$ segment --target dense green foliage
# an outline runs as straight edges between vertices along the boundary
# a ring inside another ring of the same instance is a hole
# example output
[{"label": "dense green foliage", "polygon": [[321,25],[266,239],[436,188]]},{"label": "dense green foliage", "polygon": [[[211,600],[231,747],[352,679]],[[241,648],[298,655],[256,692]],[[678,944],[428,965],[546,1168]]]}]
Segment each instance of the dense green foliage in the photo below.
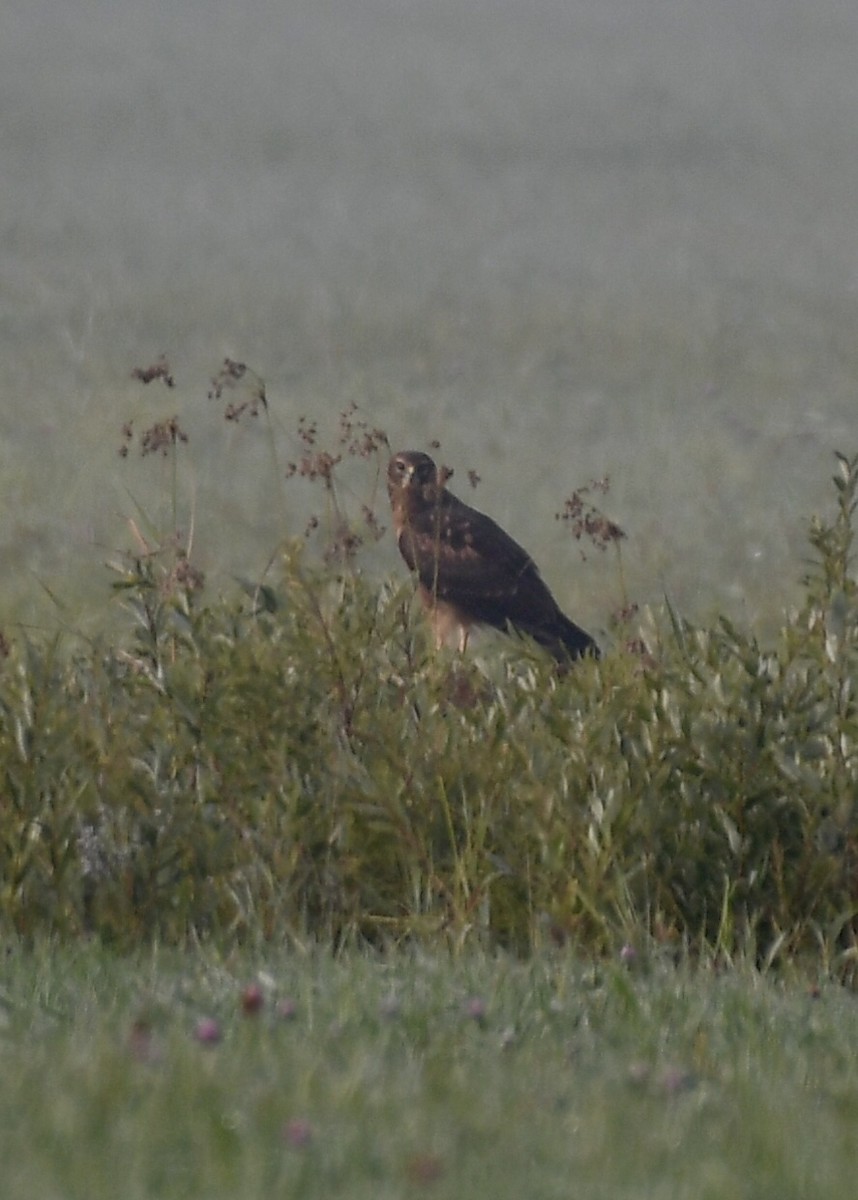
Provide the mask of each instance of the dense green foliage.
[{"label": "dense green foliage", "polygon": [[855,1121],[858,1114],[858,1016],[853,997],[831,983],[811,988],[736,965],[728,971],[640,959],[586,966],[565,950],[518,959],[501,954],[362,953],[276,947],[220,955],[215,948],[115,955],[95,944],[50,942],[24,952],[9,946],[0,989],[0,1145],[4,1200],[56,1197],[75,1200],[307,1197],[390,1198],[423,1194],[451,1200],[669,1197],[673,1200],[750,1200],[775,1196],[851,1200],[855,1191]]},{"label": "dense green foliage", "polygon": [[811,527],[813,554],[802,603],[769,646],[725,620],[694,629],[670,612],[649,617],[645,649],[622,628],[605,658],[559,677],[537,649],[491,639],[466,660],[429,651],[406,584],[392,589],[364,576],[354,563],[313,567],[297,544],[284,552],[277,581],[235,600],[212,599],[188,560],[174,547],[128,557],[118,585],[133,623],[117,645],[80,647],[13,640],[0,672],[0,928],[20,935],[92,933],[125,946],[153,937],[178,944],[193,935],[367,937],[375,941],[440,938],[458,945],[474,937],[524,951],[552,939],[595,951],[643,938],[730,954],[751,947],[761,960],[799,951],[848,976],[852,970],[858,890],[858,834],[856,830],[858,598],[850,570],[858,461],[838,457],[835,514]]}]

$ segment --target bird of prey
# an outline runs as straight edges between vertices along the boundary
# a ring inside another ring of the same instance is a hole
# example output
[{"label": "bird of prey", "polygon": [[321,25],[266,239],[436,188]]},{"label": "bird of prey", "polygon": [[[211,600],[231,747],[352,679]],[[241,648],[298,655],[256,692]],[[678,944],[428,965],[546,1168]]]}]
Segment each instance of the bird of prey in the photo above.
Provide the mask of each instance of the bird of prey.
[{"label": "bird of prey", "polygon": [[585,654],[600,656],[595,641],[562,612],[530,555],[490,518],[461,501],[445,488],[445,479],[430,456],[414,450],[393,455],[388,468],[388,487],[398,547],[408,567],[418,575],[418,592],[427,610],[438,647],[456,633],[460,650],[465,650],[471,626],[484,625],[530,637],[549,652],[562,665]]}]

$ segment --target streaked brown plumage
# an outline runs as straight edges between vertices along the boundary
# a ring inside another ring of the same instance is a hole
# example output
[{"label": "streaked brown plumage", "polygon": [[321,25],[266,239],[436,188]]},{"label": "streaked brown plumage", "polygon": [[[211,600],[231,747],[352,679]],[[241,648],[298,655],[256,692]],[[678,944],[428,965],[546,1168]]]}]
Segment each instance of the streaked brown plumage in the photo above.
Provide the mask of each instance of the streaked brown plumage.
[{"label": "streaked brown plumage", "polygon": [[465,648],[472,625],[486,625],[508,632],[512,630],[533,639],[563,664],[586,653],[599,657],[595,640],[562,613],[529,554],[489,517],[465,504],[446,489],[433,459],[423,452],[407,451],[394,455],[388,467],[388,488],[398,546],[409,568],[417,574],[419,593],[427,609],[439,646],[456,632],[461,650]]}]

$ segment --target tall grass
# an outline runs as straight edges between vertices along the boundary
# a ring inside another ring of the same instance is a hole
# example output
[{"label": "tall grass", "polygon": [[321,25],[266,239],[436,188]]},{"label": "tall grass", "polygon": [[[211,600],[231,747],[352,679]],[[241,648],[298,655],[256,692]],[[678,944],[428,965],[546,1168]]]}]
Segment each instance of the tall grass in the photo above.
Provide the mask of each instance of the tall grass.
[{"label": "tall grass", "polygon": [[[126,632],[109,644],[75,645],[9,638],[0,672],[0,928],[20,934],[89,934],[125,946],[154,938],[175,943],[212,934],[240,939],[306,937],[499,943],[524,953],[548,942],[569,942],[596,955],[623,943],[733,955],[751,949],[762,962],[796,954],[851,979],[854,971],[858,857],[856,791],[858,608],[851,566],[858,460],[838,454],[833,513],[812,523],[803,601],[769,645],[724,619],[696,629],[670,609],[644,614],[640,628],[620,627],[607,656],[559,677],[535,647],[493,638],[466,659],[430,650],[409,581],[379,579],[361,569],[363,547],[384,532],[372,503],[350,515],[336,480],[343,458],[365,463],[374,490],[386,439],[349,410],[337,451],[319,451],[315,429],[304,424],[302,452],[290,472],[322,487],[326,507],[308,532],[327,534],[323,556],[299,536],[283,543],[263,581],[214,596],[176,537],[139,541],[115,567]],[[177,454],[178,436],[167,438],[166,452]]]}]

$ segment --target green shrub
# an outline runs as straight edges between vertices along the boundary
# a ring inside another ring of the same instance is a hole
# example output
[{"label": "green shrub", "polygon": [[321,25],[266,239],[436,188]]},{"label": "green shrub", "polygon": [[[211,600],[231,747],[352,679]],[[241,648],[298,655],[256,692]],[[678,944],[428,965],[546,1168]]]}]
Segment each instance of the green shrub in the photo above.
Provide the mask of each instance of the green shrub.
[{"label": "green shrub", "polygon": [[214,599],[176,545],[128,557],[117,582],[131,623],[117,645],[68,650],[54,642],[13,644],[0,672],[0,928],[20,934],[90,934],[125,945],[156,937],[174,943],[212,934],[243,939],[295,937],[496,941],[525,952],[546,941],[568,942],[597,954],[628,940],[731,954],[751,946],[763,961],[798,953],[847,974],[853,966],[858,875],[856,793],[858,602],[850,568],[858,460],[838,456],[837,508],[830,523],[814,522],[804,601],[769,647],[724,620],[696,630],[668,610],[651,615],[645,653],[636,642],[559,677],[536,648],[491,639],[466,659],[430,652],[409,585],[380,585],[348,563],[314,567],[301,541],[288,544],[274,578],[237,599]]}]

